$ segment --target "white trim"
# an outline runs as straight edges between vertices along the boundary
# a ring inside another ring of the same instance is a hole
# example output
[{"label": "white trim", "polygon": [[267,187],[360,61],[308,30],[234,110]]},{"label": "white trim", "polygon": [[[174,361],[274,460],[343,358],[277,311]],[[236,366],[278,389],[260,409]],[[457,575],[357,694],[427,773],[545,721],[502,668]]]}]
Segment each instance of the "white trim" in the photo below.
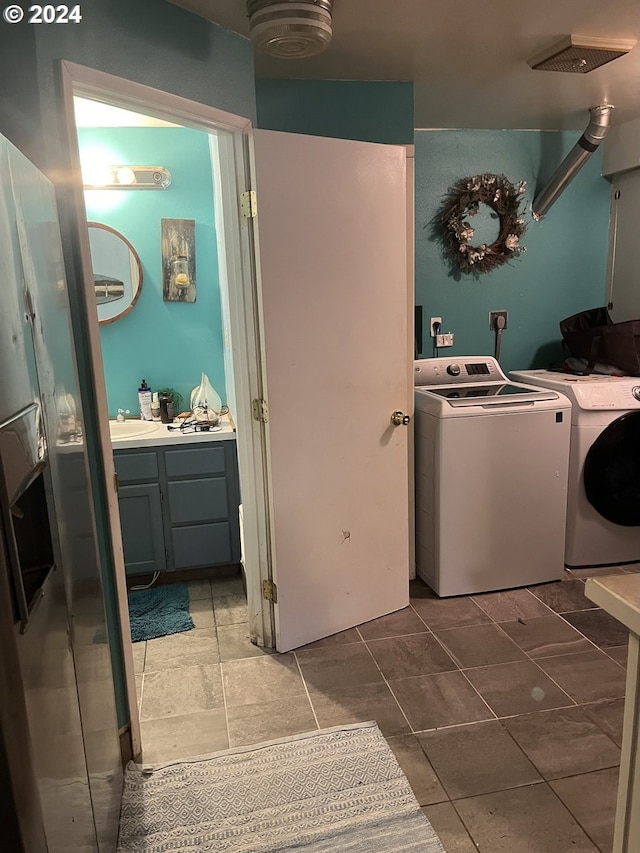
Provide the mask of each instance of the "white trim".
[{"label": "white trim", "polygon": [[112,103],[117,100],[117,106],[144,112],[151,116],[162,119],[170,115],[175,122],[185,126],[201,130],[228,131],[242,131],[251,126],[250,120],[228,112],[113,75],[63,60],[61,66],[73,82],[74,94]]},{"label": "white trim", "polygon": [[[253,254],[251,248],[253,226],[250,220],[239,217],[238,195],[250,188],[246,167],[244,139],[238,134],[210,134],[216,217],[221,212],[220,220],[215,221],[219,244],[218,256],[226,261],[221,267],[221,291],[225,355],[225,375],[227,386],[234,390],[229,405],[237,430],[236,436],[243,508],[243,557],[247,590],[250,637],[259,646],[274,647],[273,606],[267,607],[262,595],[262,579],[270,577],[269,540],[264,496],[266,492],[264,457],[265,426],[252,419],[251,401],[266,394],[258,365],[262,364],[255,299]],[[241,287],[229,286],[231,282],[242,283]],[[232,222],[236,225],[232,228],[224,226]]]},{"label": "white trim", "polygon": [[[106,495],[111,533],[115,574],[115,581],[123,648],[123,656],[131,738],[132,753],[135,759],[141,755],[141,741],[133,653],[132,649],[124,563],[114,465],[108,425],[108,414],[100,337],[97,312],[85,310],[85,317],[91,355],[91,368],[95,392],[99,437],[107,486]],[[72,219],[76,239],[80,249],[79,265],[84,284],[84,300],[86,309],[94,297],[90,247],[87,228],[82,226],[86,219],[73,99],[74,91],[74,78],[69,72],[67,63],[62,62],[62,96],[68,137],[67,141],[71,171],[69,183],[70,199],[77,214]]]},{"label": "white trim", "polygon": [[414,387],[413,364],[415,356],[415,161],[415,145],[405,145],[406,159],[406,200],[407,234],[407,339],[408,346],[407,359],[407,399],[405,411],[411,416],[411,422],[409,426],[407,446],[408,484],[409,491],[408,498],[408,518],[409,522],[408,537],[409,579],[416,579],[415,546],[415,485],[414,462]]},{"label": "white trim", "polygon": [[[264,497],[261,503],[264,511],[260,519],[260,529],[263,559],[259,563],[260,572],[255,574],[254,579],[259,586],[253,593],[260,600],[262,605],[265,636],[269,635],[269,642],[264,645],[275,649],[277,632],[276,627],[277,614],[272,603],[269,608],[267,621],[267,608],[262,597],[262,583],[266,580],[273,580],[275,568],[277,564],[275,524],[274,514],[272,509],[274,505],[272,487],[269,426],[268,422],[262,424],[261,437],[260,474]],[[258,379],[258,396],[268,402],[269,398],[266,369],[266,356],[263,337],[258,333],[264,328],[262,292],[260,267],[256,260],[260,257],[258,217],[246,221],[250,223],[246,260],[252,265],[251,280],[253,284],[253,302],[256,336],[255,342],[257,363],[260,370]],[[246,167],[252,182],[256,172],[254,144],[251,128],[247,128],[244,133],[244,150]],[[248,587],[248,596],[250,627],[252,618],[256,618],[257,607],[252,605]],[[258,197],[257,203],[259,211],[260,201]]]}]

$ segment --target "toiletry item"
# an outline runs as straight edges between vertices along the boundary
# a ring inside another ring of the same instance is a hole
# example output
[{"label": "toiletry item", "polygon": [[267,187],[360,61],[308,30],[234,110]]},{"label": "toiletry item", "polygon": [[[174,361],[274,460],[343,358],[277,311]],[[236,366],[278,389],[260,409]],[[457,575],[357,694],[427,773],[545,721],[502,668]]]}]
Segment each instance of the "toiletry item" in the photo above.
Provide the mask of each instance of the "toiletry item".
[{"label": "toiletry item", "polygon": [[216,424],[219,420],[219,416],[222,409],[222,403],[219,396],[211,384],[206,374],[202,373],[201,381],[200,385],[193,389],[190,400],[190,407],[196,420]]},{"label": "toiletry item", "polygon": [[152,419],[155,421],[159,421],[161,418],[160,408],[160,404],[158,392],[153,392],[152,397],[151,409]]},{"label": "toiletry item", "polygon": [[165,424],[172,423],[174,419],[173,405],[171,395],[167,394],[160,394],[159,403],[160,401],[160,416],[161,422]]},{"label": "toiletry item", "polygon": [[147,384],[145,379],[143,379],[141,385],[138,390],[138,394],[140,413],[140,419],[152,421],[151,403],[152,405],[152,393],[150,388]]}]

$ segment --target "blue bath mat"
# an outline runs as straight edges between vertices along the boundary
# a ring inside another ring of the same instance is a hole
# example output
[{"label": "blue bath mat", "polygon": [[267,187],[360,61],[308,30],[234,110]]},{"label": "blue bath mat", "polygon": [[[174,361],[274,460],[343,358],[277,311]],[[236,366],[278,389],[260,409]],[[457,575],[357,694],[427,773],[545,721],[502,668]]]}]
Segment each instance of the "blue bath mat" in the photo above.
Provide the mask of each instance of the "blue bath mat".
[{"label": "blue bath mat", "polygon": [[195,627],[189,611],[189,600],[188,587],[184,582],[143,590],[130,592],[128,596],[131,634],[132,642],[147,640],[190,630]]}]

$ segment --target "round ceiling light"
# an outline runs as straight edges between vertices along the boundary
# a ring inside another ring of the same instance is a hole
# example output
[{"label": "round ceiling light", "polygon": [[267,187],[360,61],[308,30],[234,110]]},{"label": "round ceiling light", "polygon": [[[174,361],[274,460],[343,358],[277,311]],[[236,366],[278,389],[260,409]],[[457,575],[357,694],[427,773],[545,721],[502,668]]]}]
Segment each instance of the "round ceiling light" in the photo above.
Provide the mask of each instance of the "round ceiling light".
[{"label": "round ceiling light", "polygon": [[251,39],[256,48],[274,57],[290,59],[311,57],[324,51],[332,39],[332,12],[333,0],[247,0]]}]

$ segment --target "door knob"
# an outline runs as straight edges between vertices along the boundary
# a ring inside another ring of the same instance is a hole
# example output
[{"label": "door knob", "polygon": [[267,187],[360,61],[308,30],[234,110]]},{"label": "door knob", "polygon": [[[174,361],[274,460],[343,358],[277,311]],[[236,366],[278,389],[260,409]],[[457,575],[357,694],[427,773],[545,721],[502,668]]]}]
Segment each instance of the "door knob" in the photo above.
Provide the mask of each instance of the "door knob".
[{"label": "door knob", "polygon": [[396,426],[403,425],[408,425],[411,419],[410,415],[405,414],[401,411],[394,411],[391,417],[391,423]]}]

